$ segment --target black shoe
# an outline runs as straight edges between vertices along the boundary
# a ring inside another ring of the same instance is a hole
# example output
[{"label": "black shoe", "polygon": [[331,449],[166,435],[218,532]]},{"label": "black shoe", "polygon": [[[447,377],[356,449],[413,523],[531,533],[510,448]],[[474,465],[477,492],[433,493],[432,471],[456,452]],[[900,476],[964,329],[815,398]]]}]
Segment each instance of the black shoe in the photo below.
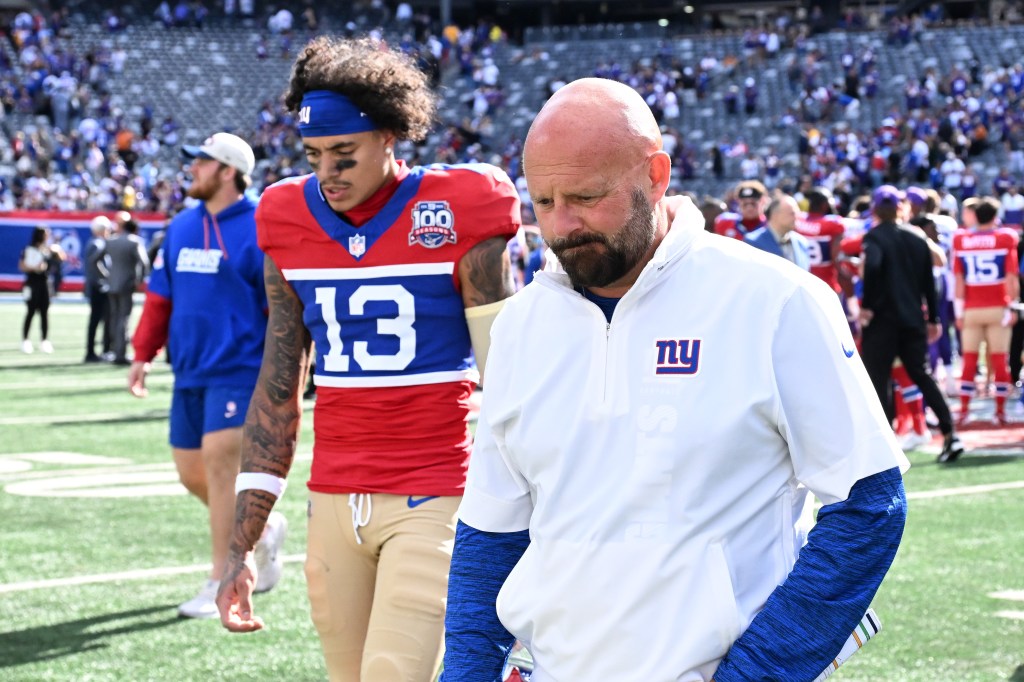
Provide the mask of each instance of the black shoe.
[{"label": "black shoe", "polygon": [[121,358],[113,360],[112,364],[118,366],[129,366],[133,363],[129,360],[124,358]]},{"label": "black shoe", "polygon": [[94,353],[85,355],[84,363],[94,363],[103,362],[100,356]]},{"label": "black shoe", "polygon": [[951,463],[957,460],[964,452],[964,448],[959,438],[954,434],[950,434],[945,437],[944,446],[937,458],[937,463]]}]

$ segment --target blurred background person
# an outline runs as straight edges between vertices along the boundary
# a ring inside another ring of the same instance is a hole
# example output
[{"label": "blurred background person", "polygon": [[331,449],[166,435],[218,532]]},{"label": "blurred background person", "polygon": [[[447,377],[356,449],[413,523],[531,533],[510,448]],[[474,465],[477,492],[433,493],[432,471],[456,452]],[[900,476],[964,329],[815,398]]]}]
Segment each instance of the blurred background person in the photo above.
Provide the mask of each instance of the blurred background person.
[{"label": "blurred background person", "polygon": [[782,257],[809,272],[811,264],[810,245],[808,239],[796,231],[797,214],[799,210],[796,200],[788,195],[780,194],[770,202],[766,210],[767,223],[744,236],[743,241],[759,249]]},{"label": "blurred background person", "polygon": [[[108,311],[109,269],[106,256],[106,242],[112,226],[111,221],[105,216],[96,216],[90,223],[91,237],[85,249],[84,274],[84,294],[89,303],[90,313],[87,326],[85,362],[99,362],[102,355],[111,352],[111,340]],[[96,333],[100,330],[102,349],[101,354],[97,354],[95,348]]]},{"label": "blurred background person", "polygon": [[139,225],[125,212],[118,212],[117,231],[113,237],[105,242],[109,260],[109,286],[108,297],[110,321],[111,346],[114,364],[127,366],[131,364],[126,355],[129,331],[129,319],[132,311],[134,291],[143,280],[150,265],[144,241],[138,235]]},{"label": "blurred background person", "polygon": [[26,276],[23,292],[27,307],[22,330],[22,352],[32,353],[34,348],[29,336],[32,319],[39,313],[41,337],[40,350],[45,353],[53,353],[53,348],[48,338],[48,312],[50,301],[50,294],[48,277],[49,263],[51,257],[50,230],[46,225],[38,225],[33,229],[29,244],[23,250],[19,259],[18,267]]}]

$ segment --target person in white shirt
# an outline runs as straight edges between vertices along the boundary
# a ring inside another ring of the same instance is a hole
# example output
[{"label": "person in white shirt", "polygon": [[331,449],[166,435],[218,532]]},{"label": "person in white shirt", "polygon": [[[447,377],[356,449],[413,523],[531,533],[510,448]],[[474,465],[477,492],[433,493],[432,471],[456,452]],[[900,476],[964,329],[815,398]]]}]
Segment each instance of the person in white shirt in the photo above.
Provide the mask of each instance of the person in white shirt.
[{"label": "person in white shirt", "polygon": [[1004,225],[1014,225],[1019,226],[1024,225],[1024,195],[1020,194],[1016,185],[1011,185],[1007,190],[1000,198],[1001,209],[999,217]]},{"label": "person in white shirt", "polygon": [[[831,662],[864,614],[898,547],[906,513],[901,471],[907,467],[862,363],[837,298],[824,282],[776,257],[703,230],[704,218],[687,198],[666,196],[672,170],[654,117],[640,96],[625,84],[587,77],[566,85],[547,102],[531,126],[524,147],[524,169],[541,233],[557,260],[507,303],[495,322],[483,404],[456,536],[449,586],[443,682],[496,680],[516,638],[534,655],[534,682],[598,679],[732,682],[755,679],[812,680]],[[814,526],[811,492],[824,503]]]},{"label": "person in white shirt", "polygon": [[946,160],[940,165],[940,171],[943,177],[943,185],[947,191],[954,194],[958,192],[962,183],[962,177],[966,167],[963,161],[952,152],[948,152]]}]

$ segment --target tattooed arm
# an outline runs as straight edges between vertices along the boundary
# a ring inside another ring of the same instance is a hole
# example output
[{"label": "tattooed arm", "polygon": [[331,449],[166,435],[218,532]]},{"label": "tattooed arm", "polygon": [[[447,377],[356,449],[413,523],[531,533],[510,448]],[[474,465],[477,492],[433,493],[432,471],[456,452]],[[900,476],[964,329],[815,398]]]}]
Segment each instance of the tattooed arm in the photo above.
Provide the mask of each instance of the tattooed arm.
[{"label": "tattooed arm", "polygon": [[[294,456],[301,413],[301,383],[308,361],[310,337],[303,324],[301,302],[270,258],[266,258],[264,266],[265,284],[269,306],[269,315],[262,365],[243,428],[241,471],[264,473],[286,479]],[[260,629],[263,621],[252,615],[251,597],[255,579],[253,568],[252,550],[261,535],[269,514],[277,498],[271,493],[260,490],[244,490],[237,495],[235,521],[230,542],[227,566],[217,597],[222,623],[229,630],[242,632]]]},{"label": "tattooed arm", "polygon": [[478,243],[464,255],[459,264],[459,278],[469,331],[479,371],[483,376],[490,339],[490,327],[506,299],[515,292],[510,261],[506,246],[507,240],[499,236]]}]

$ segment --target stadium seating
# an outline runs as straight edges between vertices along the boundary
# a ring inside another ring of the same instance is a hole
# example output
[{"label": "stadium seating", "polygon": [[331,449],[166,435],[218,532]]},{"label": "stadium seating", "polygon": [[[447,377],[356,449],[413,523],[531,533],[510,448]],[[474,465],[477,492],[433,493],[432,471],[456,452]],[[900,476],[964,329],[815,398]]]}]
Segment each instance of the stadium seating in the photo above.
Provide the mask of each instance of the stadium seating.
[{"label": "stadium seating", "polygon": [[[127,57],[124,73],[112,74],[108,82],[112,105],[126,111],[129,120],[136,120],[144,103],[151,105],[157,123],[170,113],[181,125],[181,142],[194,144],[213,130],[252,131],[262,102],[277,99],[286,85],[292,58],[308,36],[297,30],[286,53],[277,37],[241,23],[218,21],[203,28],[166,28],[144,15],[118,33],[110,33],[98,22],[79,15],[72,21],[65,39],[70,49],[82,56],[100,47],[125,49]],[[640,23],[530,29],[526,45],[518,46],[502,43],[488,49],[499,69],[506,100],[493,114],[495,137],[487,142],[498,152],[509,139],[522,138],[534,114],[546,100],[549,83],[592,74],[600,62],[618,62],[625,70],[641,60],[672,59],[683,65],[694,65],[707,54],[721,60],[743,54],[742,36],[735,32],[670,37],[664,27]],[[872,130],[891,109],[903,107],[903,84],[931,65],[944,75],[955,65],[966,66],[973,58],[984,65],[998,66],[1024,49],[1024,26],[976,26],[927,30],[907,46],[888,44],[885,31],[851,32],[836,30],[813,36],[804,48],[823,52],[819,83],[830,84],[843,79],[838,57],[845,52],[856,54],[868,46],[875,52],[881,80],[878,98],[863,101],[858,118],[847,123]],[[794,162],[797,130],[774,125],[796,98],[788,85],[783,61],[793,48],[786,48],[774,61],[749,69],[740,61],[733,73],[717,73],[707,98],[689,103],[682,97],[679,118],[666,122],[683,133],[680,141],[699,150],[698,161],[704,164],[708,146],[723,139],[743,138],[751,151],[763,152],[768,145],[776,146],[785,161]],[[475,82],[454,68],[445,71],[441,120],[457,123],[468,116]],[[749,75],[757,80],[760,96],[755,117],[723,115],[722,93]],[[717,194],[737,179],[738,161],[728,160],[725,179],[717,181],[702,167],[687,189]],[[1000,165],[999,151],[991,150],[977,160],[983,187]],[[12,114],[8,122],[21,130],[35,122],[26,114]],[[267,58],[257,59],[257,43],[266,40]],[[173,162],[177,149],[163,149],[160,157]],[[430,160],[429,147],[440,139],[437,133],[428,140],[426,160]],[[4,43],[10,62],[18,63]]]}]

